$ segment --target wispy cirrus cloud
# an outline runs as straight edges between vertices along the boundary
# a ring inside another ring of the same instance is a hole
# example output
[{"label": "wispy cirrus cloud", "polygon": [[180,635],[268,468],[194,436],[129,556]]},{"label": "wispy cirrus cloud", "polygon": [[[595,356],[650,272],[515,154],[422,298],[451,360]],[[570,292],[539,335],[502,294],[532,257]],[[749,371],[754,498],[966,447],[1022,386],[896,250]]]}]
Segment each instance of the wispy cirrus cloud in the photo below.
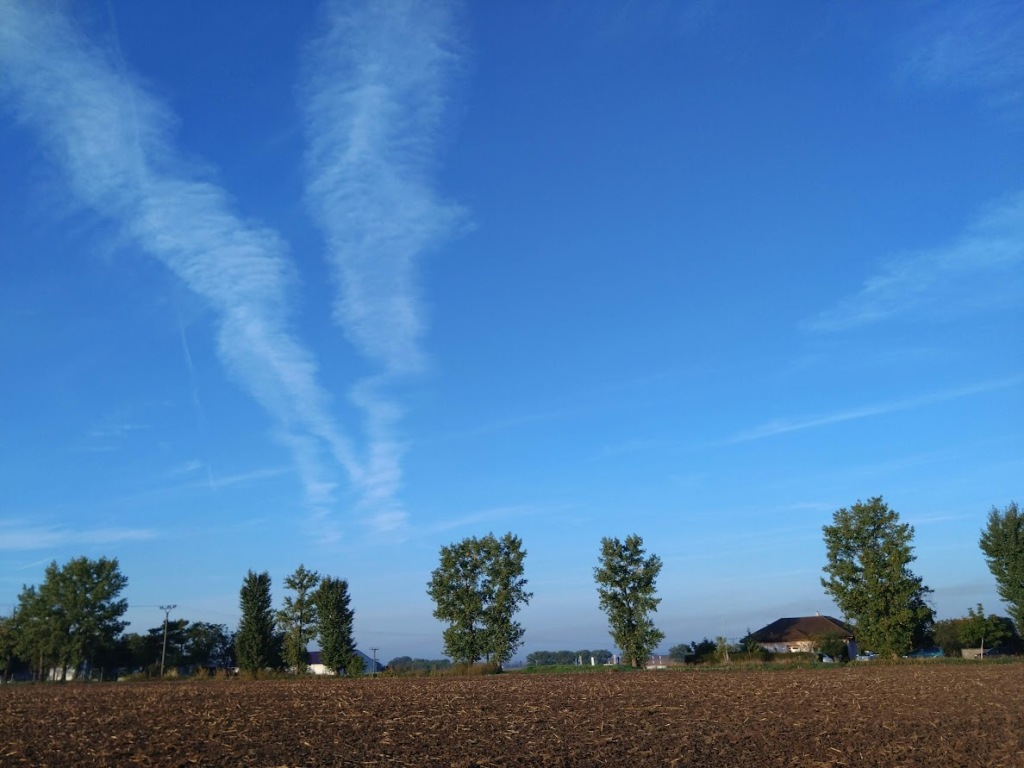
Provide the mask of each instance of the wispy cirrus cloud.
[{"label": "wispy cirrus cloud", "polygon": [[426,327],[419,295],[417,262],[455,229],[463,215],[458,207],[440,200],[429,183],[447,94],[459,63],[451,4],[413,0],[390,2],[326,3],[325,30],[308,48],[302,92],[307,138],[307,204],[324,235],[337,286],[334,317],[353,346],[381,367],[380,374],[359,382],[351,392],[352,401],[365,413],[370,444],[365,481],[367,492],[364,507],[378,530],[402,527],[406,515],[394,498],[402,477],[399,462],[404,446],[394,433],[403,409],[387,391],[397,378],[423,370],[424,356],[419,342]]},{"label": "wispy cirrus cloud", "polygon": [[815,332],[841,331],[903,317],[915,319],[939,319],[1021,304],[1024,299],[1024,192],[1018,193],[995,205],[973,221],[953,244],[919,252],[894,256],[854,294],[803,324],[804,329]]},{"label": "wispy cirrus cloud", "polygon": [[548,516],[566,512],[572,508],[567,505],[530,505],[522,504],[490,508],[436,521],[419,529],[418,533],[431,536],[465,527],[478,526],[485,523],[496,523],[503,520],[519,520],[543,515]]},{"label": "wispy cirrus cloud", "polygon": [[1024,376],[1016,376],[950,390],[926,394],[921,396],[844,410],[829,414],[795,419],[775,419],[726,439],[723,444],[735,444],[773,437],[783,434],[828,426],[835,424],[892,413],[911,410],[930,405],[1021,386],[1024,382]]},{"label": "wispy cirrus cloud", "polygon": [[230,374],[266,409],[292,452],[310,504],[321,514],[331,504],[337,464],[358,484],[365,475],[350,445],[329,414],[329,397],[317,382],[317,361],[289,330],[289,308],[294,278],[286,246],[275,232],[239,218],[224,191],[198,175],[177,153],[171,140],[174,121],[169,111],[133,79],[114,51],[99,48],[82,35],[56,5],[6,0],[0,3],[0,89],[7,107],[37,133],[43,146],[62,170],[77,201],[117,224],[141,250],[162,262],[217,313],[218,355]]},{"label": "wispy cirrus cloud", "polygon": [[33,524],[26,521],[10,520],[0,522],[0,550],[9,551],[31,551],[71,545],[106,545],[126,542],[150,540],[157,537],[156,531],[148,529],[126,528],[113,527],[77,529],[70,527]]},{"label": "wispy cirrus cloud", "polygon": [[1018,0],[974,0],[968,3],[952,2],[938,7],[912,34],[907,43],[902,72],[929,86],[974,90],[995,108],[1008,111],[1018,117],[1024,117],[1024,23],[1024,13]]},{"label": "wispy cirrus cloud", "polygon": [[149,429],[150,425],[136,418],[126,410],[116,413],[110,414],[88,431],[83,438],[80,449],[86,452],[108,452],[120,449],[131,436],[142,431]]}]

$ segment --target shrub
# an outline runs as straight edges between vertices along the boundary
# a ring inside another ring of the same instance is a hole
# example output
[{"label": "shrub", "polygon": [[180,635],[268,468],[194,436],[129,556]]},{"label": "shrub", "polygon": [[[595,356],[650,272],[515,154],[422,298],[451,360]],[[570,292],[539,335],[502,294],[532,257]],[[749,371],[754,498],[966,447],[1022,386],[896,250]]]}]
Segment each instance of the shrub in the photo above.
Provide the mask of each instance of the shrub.
[{"label": "shrub", "polygon": [[822,654],[831,658],[836,661],[844,662],[849,660],[848,653],[848,646],[841,636],[831,633],[815,638],[815,647],[818,653]]}]

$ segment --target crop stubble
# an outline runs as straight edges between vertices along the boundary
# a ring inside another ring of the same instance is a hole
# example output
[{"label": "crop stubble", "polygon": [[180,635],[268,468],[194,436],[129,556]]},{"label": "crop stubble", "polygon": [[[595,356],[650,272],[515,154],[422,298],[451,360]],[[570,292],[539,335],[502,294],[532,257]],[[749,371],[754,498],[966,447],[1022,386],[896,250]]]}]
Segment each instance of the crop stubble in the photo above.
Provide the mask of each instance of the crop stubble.
[{"label": "crop stubble", "polygon": [[1024,767],[1024,664],[923,664],[850,665],[843,669],[562,675],[509,674],[480,678],[402,678],[47,685],[11,685],[0,687],[0,766],[456,766],[460,768],[495,766],[922,766],[936,765]]}]

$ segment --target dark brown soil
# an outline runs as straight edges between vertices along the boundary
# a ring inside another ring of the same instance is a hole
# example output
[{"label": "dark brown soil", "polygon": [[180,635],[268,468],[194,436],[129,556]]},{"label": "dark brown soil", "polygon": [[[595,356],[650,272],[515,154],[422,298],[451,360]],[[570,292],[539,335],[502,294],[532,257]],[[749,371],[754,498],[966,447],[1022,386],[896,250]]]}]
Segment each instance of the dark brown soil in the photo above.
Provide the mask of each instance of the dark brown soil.
[{"label": "dark brown soil", "polygon": [[876,665],[868,663],[818,670],[744,671],[681,671],[539,676],[514,673],[482,678],[403,678],[43,685],[8,685],[0,688],[0,766],[459,766],[730,766],[885,766],[1024,766],[1024,664],[927,664]]}]

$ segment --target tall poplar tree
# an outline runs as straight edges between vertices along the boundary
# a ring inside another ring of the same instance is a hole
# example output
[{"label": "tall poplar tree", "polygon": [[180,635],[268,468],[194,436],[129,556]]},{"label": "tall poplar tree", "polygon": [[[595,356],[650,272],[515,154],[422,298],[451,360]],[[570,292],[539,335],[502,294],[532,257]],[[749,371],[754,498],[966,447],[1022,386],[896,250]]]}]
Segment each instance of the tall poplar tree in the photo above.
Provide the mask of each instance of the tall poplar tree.
[{"label": "tall poplar tree", "polygon": [[254,675],[260,671],[276,665],[277,661],[275,657],[274,617],[271,605],[271,579],[267,571],[257,574],[250,569],[245,577],[240,593],[241,618],[235,640],[236,646],[236,658],[240,669]]},{"label": "tall poplar tree", "polygon": [[283,655],[286,665],[297,674],[305,673],[307,666],[307,645],[317,635],[317,608],[312,594],[321,581],[318,572],[306,570],[301,563],[294,573],[284,579],[285,587],[295,594],[285,596],[283,608],[276,613],[277,626],[283,634]]},{"label": "tall poplar tree", "polygon": [[602,538],[599,566],[593,568],[600,606],[608,615],[610,634],[617,647],[622,650],[624,663],[641,668],[655,648],[664,638],[664,633],[655,627],[650,614],[656,611],[661,599],[656,597],[656,581],[662,566],[662,560],[656,555],[645,556],[642,537],[632,533],[623,542],[616,538]]},{"label": "tall poplar tree", "polygon": [[855,625],[858,645],[884,656],[896,657],[906,653],[926,638],[933,622],[933,612],[926,600],[931,591],[909,567],[916,558],[913,553],[913,527],[899,522],[899,515],[887,506],[880,496],[835,511],[832,525],[823,526],[827,557],[822,585],[848,620]]},{"label": "tall poplar tree", "polygon": [[1017,503],[1012,501],[1003,511],[993,507],[989,514],[986,527],[982,532],[979,544],[995,579],[999,596],[1006,603],[1008,612],[1020,635],[1024,637],[1024,516],[1020,513]]},{"label": "tall poplar tree", "polygon": [[351,608],[347,580],[328,577],[323,578],[312,598],[318,613],[318,632],[321,650],[321,662],[328,668],[334,670],[343,669],[351,675],[361,673],[363,665],[362,657],[356,652],[356,644],[353,638],[354,612]]}]

